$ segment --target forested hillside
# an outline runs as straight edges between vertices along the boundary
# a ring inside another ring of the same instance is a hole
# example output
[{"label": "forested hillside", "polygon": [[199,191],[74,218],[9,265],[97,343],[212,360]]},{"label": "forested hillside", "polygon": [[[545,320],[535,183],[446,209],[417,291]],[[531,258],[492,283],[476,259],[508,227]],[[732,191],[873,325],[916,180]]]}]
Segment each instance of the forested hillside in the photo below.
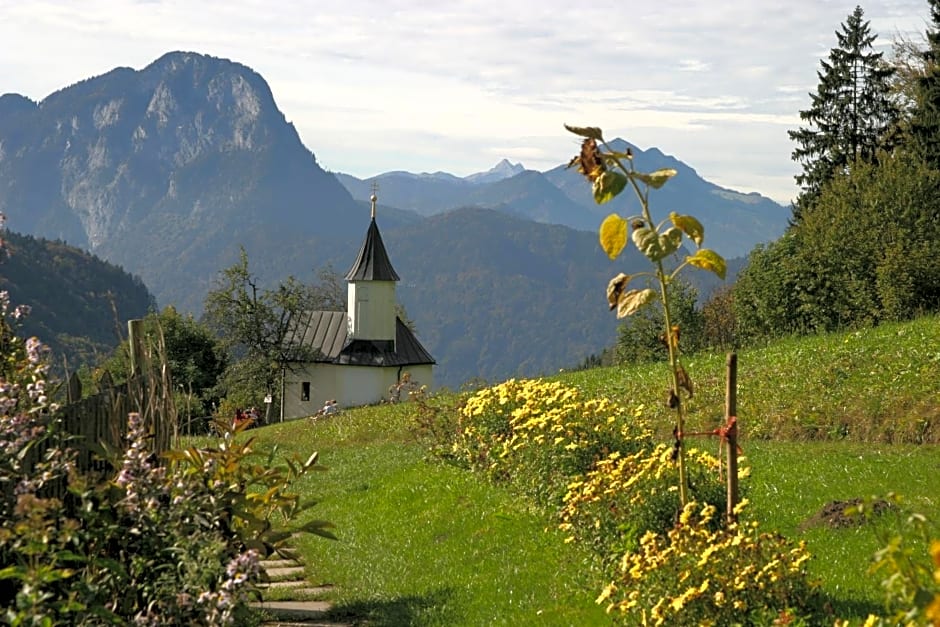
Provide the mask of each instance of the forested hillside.
[{"label": "forested hillside", "polygon": [[92,363],[107,355],[126,333],[126,320],[143,316],[155,306],[154,298],[139,278],[87,252],[60,242],[3,231],[4,246],[9,254],[0,261],[0,290],[8,291],[12,305],[28,305],[32,312],[24,319],[23,334],[37,336],[56,352],[56,366],[62,366],[61,358],[65,357],[73,369],[82,363]]}]

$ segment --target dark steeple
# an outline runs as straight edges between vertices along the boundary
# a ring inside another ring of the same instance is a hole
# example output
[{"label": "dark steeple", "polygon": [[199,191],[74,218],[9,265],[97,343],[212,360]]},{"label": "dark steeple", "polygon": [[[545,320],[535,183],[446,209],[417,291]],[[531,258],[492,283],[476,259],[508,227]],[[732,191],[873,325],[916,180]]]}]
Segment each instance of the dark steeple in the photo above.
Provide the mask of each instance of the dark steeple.
[{"label": "dark steeple", "polygon": [[371,198],[372,204],[372,218],[367,234],[354,264],[345,277],[347,281],[363,280],[386,281],[399,281],[400,279],[391,264],[375,221],[375,205],[377,198],[374,192]]}]

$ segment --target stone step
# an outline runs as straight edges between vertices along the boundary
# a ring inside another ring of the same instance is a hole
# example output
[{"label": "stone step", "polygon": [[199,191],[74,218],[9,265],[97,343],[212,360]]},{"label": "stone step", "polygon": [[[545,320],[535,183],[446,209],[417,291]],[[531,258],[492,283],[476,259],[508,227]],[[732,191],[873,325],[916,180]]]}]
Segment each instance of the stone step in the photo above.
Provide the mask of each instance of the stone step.
[{"label": "stone step", "polygon": [[352,624],[317,621],[305,621],[301,622],[276,620],[262,623],[262,627],[352,627]]},{"label": "stone step", "polygon": [[323,620],[332,607],[331,603],[323,601],[263,601],[251,603],[251,607],[262,610],[280,621],[308,622],[312,620]]},{"label": "stone step", "polygon": [[289,566],[269,569],[265,569],[266,574],[271,581],[281,581],[293,578],[298,578],[303,579],[305,570],[302,566]]},{"label": "stone step", "polygon": [[276,568],[282,568],[294,566],[299,566],[301,563],[294,559],[270,559],[268,560],[262,560],[260,563],[262,568],[266,570]]}]

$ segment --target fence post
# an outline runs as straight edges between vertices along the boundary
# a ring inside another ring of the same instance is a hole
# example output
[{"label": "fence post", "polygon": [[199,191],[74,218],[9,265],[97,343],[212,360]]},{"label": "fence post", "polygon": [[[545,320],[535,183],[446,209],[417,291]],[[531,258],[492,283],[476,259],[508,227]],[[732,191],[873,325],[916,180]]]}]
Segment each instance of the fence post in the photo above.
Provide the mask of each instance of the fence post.
[{"label": "fence post", "polygon": [[128,321],[128,341],[130,357],[130,374],[132,378],[141,374],[143,358],[143,319],[133,319]]},{"label": "fence post", "polygon": [[82,385],[77,373],[73,372],[69,377],[67,383],[67,403],[75,403],[82,399]]},{"label": "fence post", "polygon": [[734,511],[738,503],[738,452],[737,436],[738,432],[737,425],[736,393],[737,385],[737,354],[732,352],[727,354],[727,376],[725,424],[728,425],[726,437],[727,451],[727,519],[729,523],[736,522],[736,517]]}]

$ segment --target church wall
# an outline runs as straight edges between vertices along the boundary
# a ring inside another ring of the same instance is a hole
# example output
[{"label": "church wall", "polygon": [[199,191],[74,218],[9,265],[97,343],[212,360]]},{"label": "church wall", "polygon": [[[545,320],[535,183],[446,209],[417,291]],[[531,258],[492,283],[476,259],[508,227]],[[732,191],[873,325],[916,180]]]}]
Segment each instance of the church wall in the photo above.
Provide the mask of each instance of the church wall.
[{"label": "church wall", "polygon": [[[296,367],[292,370],[285,373],[283,412],[284,420],[306,417],[314,414],[323,407],[326,400],[335,398],[339,401],[337,393],[337,380],[339,372],[337,368],[330,364],[308,364],[302,367]],[[303,395],[306,390],[308,397],[304,400]]]},{"label": "church wall", "polygon": [[[375,404],[389,400],[389,389],[399,381],[398,377],[406,372],[411,374],[411,380],[419,386],[433,387],[433,372],[432,365],[376,367],[324,364],[311,364],[286,372],[285,379],[283,408],[285,421],[311,416],[322,408],[327,399],[335,399],[341,408]],[[308,401],[301,398],[305,389],[309,391]]]}]

